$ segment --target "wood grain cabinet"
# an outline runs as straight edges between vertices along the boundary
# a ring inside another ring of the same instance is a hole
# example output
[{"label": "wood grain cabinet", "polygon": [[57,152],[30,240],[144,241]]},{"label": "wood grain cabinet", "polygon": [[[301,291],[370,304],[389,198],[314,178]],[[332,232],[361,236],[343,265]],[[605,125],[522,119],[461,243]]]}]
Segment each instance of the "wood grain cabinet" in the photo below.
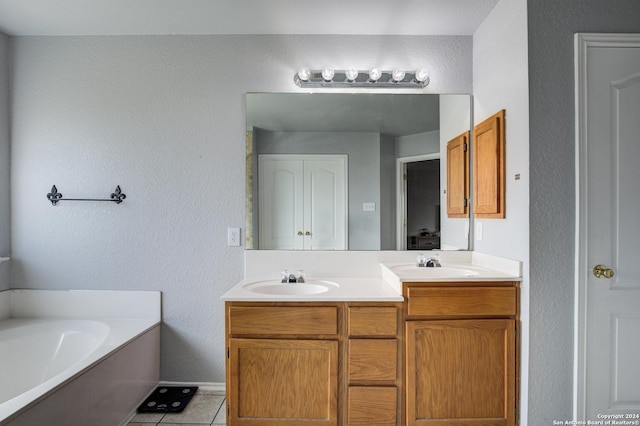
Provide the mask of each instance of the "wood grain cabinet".
[{"label": "wood grain cabinet", "polygon": [[492,283],[405,283],[404,289],[406,300],[406,407],[407,425],[424,425],[439,426],[454,425],[477,426],[516,426],[517,344],[516,332],[518,299],[517,283]]},{"label": "wood grain cabinet", "polygon": [[227,425],[353,425],[398,426],[402,424],[402,338],[402,303],[268,303],[226,302],[227,349]]},{"label": "wood grain cabinet", "polygon": [[349,305],[348,310],[348,330],[347,373],[348,389],[347,414],[349,426],[367,425],[396,426],[401,424],[401,398],[402,392],[401,357],[402,352],[401,333],[401,305]]},{"label": "wood grain cabinet", "polygon": [[474,217],[479,218],[505,218],[505,171],[505,110],[501,110],[474,127],[473,140],[473,189]]},{"label": "wood grain cabinet", "polygon": [[419,425],[440,426],[513,426],[517,425],[518,341],[518,282],[431,282],[427,283],[403,283],[404,302],[330,302],[316,303],[226,302],[227,384],[227,424],[243,426],[329,425],[352,426],[366,425],[389,426]]},{"label": "wood grain cabinet", "polygon": [[464,218],[469,216],[469,207],[468,203],[469,197],[469,152],[468,148],[470,132],[468,131],[447,142],[447,215],[451,218]]},{"label": "wood grain cabinet", "polygon": [[227,322],[227,424],[271,426],[282,425],[338,425],[339,371],[339,320],[341,309],[338,305],[274,305],[259,303],[254,304],[227,302],[226,307]]}]

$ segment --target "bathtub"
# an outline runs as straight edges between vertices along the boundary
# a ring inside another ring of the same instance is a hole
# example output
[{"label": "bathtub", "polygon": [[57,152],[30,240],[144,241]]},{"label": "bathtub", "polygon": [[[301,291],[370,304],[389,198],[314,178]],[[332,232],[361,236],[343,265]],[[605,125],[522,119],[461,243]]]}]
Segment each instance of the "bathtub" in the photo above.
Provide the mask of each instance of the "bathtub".
[{"label": "bathtub", "polygon": [[[0,293],[0,425],[22,426],[45,425],[116,425],[124,423],[139,403],[159,383],[159,294],[143,295],[148,292],[63,292],[13,290]],[[149,295],[154,309],[125,313],[132,297],[141,299],[132,304],[137,305]],[[152,313],[157,304],[158,313]]]}]

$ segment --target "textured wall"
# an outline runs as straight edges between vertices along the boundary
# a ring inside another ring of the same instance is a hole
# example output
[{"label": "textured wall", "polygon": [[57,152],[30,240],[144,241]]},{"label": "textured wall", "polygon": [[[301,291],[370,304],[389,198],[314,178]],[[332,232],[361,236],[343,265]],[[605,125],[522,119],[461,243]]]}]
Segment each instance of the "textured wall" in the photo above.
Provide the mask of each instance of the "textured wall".
[{"label": "textured wall", "polygon": [[[163,315],[161,376],[163,380],[224,382],[224,315],[220,296],[243,277],[243,248],[226,248],[226,228],[244,226],[244,93],[249,92],[299,92],[291,78],[301,64],[315,69],[329,64],[342,69],[350,65],[366,69],[374,65],[412,69],[424,64],[432,70],[428,93],[470,93],[472,89],[472,37],[285,36],[144,36],[136,37],[20,37],[13,39],[12,235],[15,288],[146,289],[163,291]],[[44,197],[54,183],[66,197],[108,196],[118,183],[128,197],[121,205],[63,202],[54,208]]]},{"label": "textured wall", "polygon": [[530,106],[530,121],[531,273],[530,315],[531,319],[529,381],[529,425],[548,425],[555,419],[570,419],[572,415],[573,373],[574,303],[575,151],[574,116],[574,32],[640,32],[640,2],[633,0],[563,0],[528,0]]},{"label": "textured wall", "polygon": [[[9,37],[0,32],[0,257],[10,256],[10,152],[10,117],[9,98],[10,76],[10,44]],[[10,288],[10,264],[3,261],[0,265],[0,291]]]},{"label": "textured wall", "polygon": [[526,373],[528,367],[529,295],[529,123],[527,63],[527,0],[501,0],[474,35],[473,55],[474,59],[474,124],[478,124],[502,109],[506,109],[506,143],[505,151],[506,219],[475,219],[482,224],[483,232],[482,241],[474,237],[474,251],[515,259],[523,262],[523,276],[520,293],[521,344],[520,363],[522,371],[520,394],[521,424],[527,425],[527,401],[529,388]]}]

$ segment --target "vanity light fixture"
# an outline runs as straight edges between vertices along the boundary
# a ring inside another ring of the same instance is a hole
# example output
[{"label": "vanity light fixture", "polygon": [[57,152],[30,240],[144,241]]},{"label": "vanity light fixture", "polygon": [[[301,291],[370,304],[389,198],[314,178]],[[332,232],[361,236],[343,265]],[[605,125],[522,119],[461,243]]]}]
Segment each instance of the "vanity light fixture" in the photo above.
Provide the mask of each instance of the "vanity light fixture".
[{"label": "vanity light fixture", "polygon": [[298,78],[303,81],[307,81],[310,79],[311,75],[311,73],[309,69],[305,67],[301,67],[303,68],[300,68],[297,74]]},{"label": "vanity light fixture", "polygon": [[405,77],[406,72],[398,69],[394,69],[392,72],[392,79],[394,82],[398,82],[402,81]]},{"label": "vanity light fixture", "polygon": [[351,82],[356,80],[359,74],[359,71],[355,69],[352,68],[345,71],[345,75],[347,79],[347,81],[351,81]]},{"label": "vanity light fixture", "polygon": [[382,71],[379,70],[381,69],[375,68],[374,68],[369,71],[369,81],[373,82],[377,82],[381,77],[382,75]]},{"label": "vanity light fixture", "polygon": [[334,69],[329,67],[327,67],[322,70],[321,74],[324,81],[329,82],[333,80],[335,73]]},{"label": "vanity light fixture", "polygon": [[294,83],[300,87],[307,88],[396,88],[424,88],[430,83],[429,74],[424,68],[420,68],[413,72],[396,69],[389,71],[384,71],[377,68],[373,68],[365,71],[352,68],[344,70],[335,70],[331,67],[327,67],[321,70],[311,70],[303,66],[294,76]]}]

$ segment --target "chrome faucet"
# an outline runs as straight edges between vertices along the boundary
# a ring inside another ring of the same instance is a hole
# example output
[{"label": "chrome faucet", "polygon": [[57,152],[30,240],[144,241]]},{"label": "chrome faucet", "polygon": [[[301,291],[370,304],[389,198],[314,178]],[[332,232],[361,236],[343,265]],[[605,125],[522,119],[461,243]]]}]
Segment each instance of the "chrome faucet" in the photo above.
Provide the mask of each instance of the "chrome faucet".
[{"label": "chrome faucet", "polygon": [[304,283],[305,281],[304,277],[305,275],[303,271],[302,270],[298,270],[297,275],[292,273],[290,274],[287,270],[283,270],[282,273],[282,278],[281,283]]},{"label": "chrome faucet", "polygon": [[438,256],[434,256],[427,260],[426,265],[426,267],[440,267],[442,266],[439,260],[439,258]]},{"label": "chrome faucet", "polygon": [[428,258],[424,255],[423,254],[419,254],[417,258],[417,261],[416,266],[419,267],[440,267],[442,266],[440,262],[439,256],[436,255]]}]

